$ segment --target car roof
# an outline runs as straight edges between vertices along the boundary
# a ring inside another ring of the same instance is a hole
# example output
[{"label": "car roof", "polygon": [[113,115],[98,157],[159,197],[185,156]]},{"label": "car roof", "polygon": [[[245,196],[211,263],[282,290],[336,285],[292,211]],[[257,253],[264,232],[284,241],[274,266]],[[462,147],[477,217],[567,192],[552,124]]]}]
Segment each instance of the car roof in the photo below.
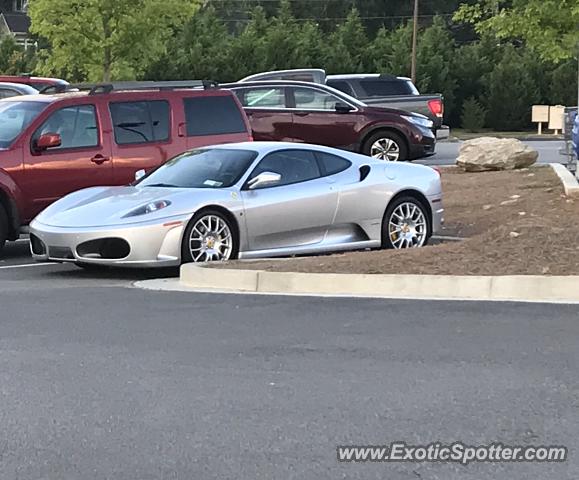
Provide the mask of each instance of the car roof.
[{"label": "car roof", "polygon": [[336,80],[359,79],[371,78],[373,79],[380,78],[386,80],[395,80],[410,81],[411,79],[407,77],[402,77],[385,74],[380,74],[377,73],[373,74],[344,74],[328,75],[327,78],[329,80]]},{"label": "car roof", "polygon": [[337,96],[342,97],[348,101],[355,104],[358,107],[367,107],[367,105],[359,100],[351,96],[346,93],[324,84],[311,82],[288,80],[262,80],[260,81],[256,81],[237,83],[239,82],[224,84],[220,84],[220,87],[225,89],[242,88],[265,86],[302,86],[324,90]]},{"label": "car roof", "polygon": [[200,89],[184,88],[169,90],[161,90],[153,88],[149,90],[141,89],[135,90],[123,90],[104,93],[98,93],[91,95],[89,91],[68,91],[60,93],[48,93],[29,95],[18,97],[18,101],[25,101],[51,103],[56,101],[65,100],[73,98],[108,98],[129,99],[137,95],[146,95],[147,98],[151,98],[151,93],[157,93],[164,96],[173,94],[176,92],[181,92],[194,93],[199,96],[228,96],[233,94],[227,90],[215,88],[202,90]]},{"label": "car roof", "polygon": [[[204,147],[200,147],[200,149],[210,148],[254,151],[263,154],[278,150],[285,150],[289,149],[294,150],[309,150],[329,153],[343,157],[349,158],[353,155],[358,155],[346,151],[320,145],[304,143],[288,142],[262,141],[254,141],[250,142],[244,142],[221,144]],[[372,160],[368,156],[368,161]]]},{"label": "car roof", "polygon": [[33,94],[38,93],[38,90],[31,86],[26,84],[21,83],[5,82],[0,80],[0,88],[4,87],[5,88],[9,88],[23,92]]}]

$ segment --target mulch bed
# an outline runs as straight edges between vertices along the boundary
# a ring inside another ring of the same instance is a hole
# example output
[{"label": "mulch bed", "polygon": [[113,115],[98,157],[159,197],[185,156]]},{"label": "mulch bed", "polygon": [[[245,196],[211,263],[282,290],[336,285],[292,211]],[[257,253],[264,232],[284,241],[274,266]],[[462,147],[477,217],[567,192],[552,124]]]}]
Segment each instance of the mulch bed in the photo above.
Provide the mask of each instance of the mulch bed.
[{"label": "mulch bed", "polygon": [[418,249],[397,251],[393,250],[359,251],[331,255],[300,257],[281,260],[267,260],[251,262],[230,262],[223,267],[283,271],[384,274],[392,273],[415,274],[473,275],[579,275],[579,200],[567,199],[557,177],[550,167],[538,166],[528,169],[503,172],[464,173],[455,168],[444,169],[442,174],[446,225],[440,235],[466,237],[462,242],[447,242]]}]

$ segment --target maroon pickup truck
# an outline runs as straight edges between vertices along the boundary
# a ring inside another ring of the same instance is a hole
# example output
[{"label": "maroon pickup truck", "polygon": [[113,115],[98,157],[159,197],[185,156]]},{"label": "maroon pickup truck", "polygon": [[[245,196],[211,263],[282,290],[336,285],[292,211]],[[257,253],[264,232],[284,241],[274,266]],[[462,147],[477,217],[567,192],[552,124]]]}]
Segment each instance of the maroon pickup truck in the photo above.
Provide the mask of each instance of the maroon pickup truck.
[{"label": "maroon pickup truck", "polygon": [[255,141],[287,141],[317,144],[358,152],[380,159],[392,161],[412,160],[434,154],[436,141],[433,131],[433,122],[423,115],[387,108],[370,107],[342,92],[327,86],[308,82],[290,81],[258,81],[220,85],[233,91],[243,106],[250,121]]}]

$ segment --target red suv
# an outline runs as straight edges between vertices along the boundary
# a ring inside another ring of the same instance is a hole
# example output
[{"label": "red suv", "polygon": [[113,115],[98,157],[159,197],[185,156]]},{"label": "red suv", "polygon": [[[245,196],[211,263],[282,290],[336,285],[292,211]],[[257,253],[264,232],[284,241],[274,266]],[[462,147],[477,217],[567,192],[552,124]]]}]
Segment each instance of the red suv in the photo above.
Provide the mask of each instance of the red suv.
[{"label": "red suv", "polygon": [[[217,88],[206,82],[136,82],[129,84],[111,84],[95,86],[88,91],[80,90],[52,94],[23,96],[0,100],[0,247],[9,239],[16,239],[24,226],[49,204],[70,192],[90,186],[127,184],[133,181],[138,170],[153,168],[170,158],[189,149],[207,145],[251,140],[250,126],[241,106],[236,98],[230,91]],[[64,86],[55,89],[67,90],[74,87]]]}]

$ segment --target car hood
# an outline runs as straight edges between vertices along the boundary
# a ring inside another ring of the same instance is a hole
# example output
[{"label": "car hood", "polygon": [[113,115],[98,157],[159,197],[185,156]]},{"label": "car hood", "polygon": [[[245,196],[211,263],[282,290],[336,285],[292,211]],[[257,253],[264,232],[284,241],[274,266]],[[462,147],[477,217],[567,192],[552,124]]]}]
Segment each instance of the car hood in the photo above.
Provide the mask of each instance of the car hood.
[{"label": "car hood", "polygon": [[[140,187],[126,186],[124,187],[98,187],[82,190],[71,194],[57,201],[42,212],[36,217],[35,221],[49,226],[62,227],[99,227],[147,222],[170,217],[192,214],[200,205],[209,201],[219,202],[220,197],[231,196],[231,192],[222,190],[208,189],[185,189],[154,187]],[[132,211],[156,201],[169,201],[170,205],[152,213],[141,215],[131,215]]]}]

